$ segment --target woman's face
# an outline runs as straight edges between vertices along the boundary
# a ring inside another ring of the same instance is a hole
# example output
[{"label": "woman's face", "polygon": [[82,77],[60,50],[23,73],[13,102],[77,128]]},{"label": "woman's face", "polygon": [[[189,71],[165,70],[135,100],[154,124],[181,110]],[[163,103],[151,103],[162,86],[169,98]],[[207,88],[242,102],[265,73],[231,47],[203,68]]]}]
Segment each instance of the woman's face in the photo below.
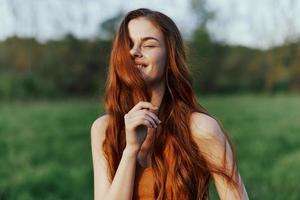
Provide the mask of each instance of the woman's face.
[{"label": "woman's face", "polygon": [[150,21],[143,17],[142,17],[131,20],[128,25],[129,33],[131,41],[131,46],[130,55],[134,58],[135,66],[140,70],[143,75],[144,80],[151,86],[155,86],[163,81],[163,76],[166,63],[166,50],[164,38],[162,32],[153,25]]}]

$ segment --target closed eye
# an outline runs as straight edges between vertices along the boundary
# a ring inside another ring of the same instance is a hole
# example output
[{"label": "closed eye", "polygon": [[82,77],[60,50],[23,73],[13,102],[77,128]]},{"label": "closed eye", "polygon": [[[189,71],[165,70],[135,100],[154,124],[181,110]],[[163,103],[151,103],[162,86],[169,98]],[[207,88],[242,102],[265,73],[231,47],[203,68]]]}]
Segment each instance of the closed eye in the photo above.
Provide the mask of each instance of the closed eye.
[{"label": "closed eye", "polygon": [[142,47],[151,48],[156,47],[153,45],[145,45]]}]

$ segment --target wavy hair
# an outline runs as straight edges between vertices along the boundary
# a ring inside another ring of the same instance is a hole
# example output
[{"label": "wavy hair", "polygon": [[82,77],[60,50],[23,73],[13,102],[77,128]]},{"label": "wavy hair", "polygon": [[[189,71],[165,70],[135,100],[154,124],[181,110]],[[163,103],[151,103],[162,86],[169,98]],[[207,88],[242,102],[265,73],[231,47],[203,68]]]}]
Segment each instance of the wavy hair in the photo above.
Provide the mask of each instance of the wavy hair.
[{"label": "wavy hair", "polygon": [[[163,121],[161,134],[156,134],[155,141],[151,155],[152,167],[154,178],[154,191],[155,199],[166,199],[168,192],[170,198],[175,200],[208,199],[211,176],[212,172],[220,174],[231,184],[236,185],[233,176],[234,166],[231,174],[225,171],[226,156],[224,156],[224,166],[215,166],[212,162],[205,160],[203,155],[192,137],[189,125],[191,116],[193,112],[200,112],[212,116],[197,101],[192,89],[192,83],[191,74],[186,62],[186,54],[184,44],[180,33],[174,22],[167,16],[159,12],[148,9],[142,8],[128,13],[121,23],[115,36],[111,53],[105,93],[105,105],[106,111],[109,116],[108,126],[106,132],[106,138],[103,144],[103,148],[108,165],[111,182],[113,180],[122,156],[126,143],[125,136],[124,115],[131,110],[132,107],[140,101],[151,101],[151,95],[144,80],[139,70],[135,67],[134,62],[129,53],[130,49],[130,40],[128,28],[129,21],[136,18],[143,17],[152,22],[163,34],[165,40],[167,53],[165,76],[166,90],[157,116]],[[164,152],[165,152],[167,137],[169,142],[170,152],[177,159],[167,160]],[[220,122],[217,120],[226,136],[227,140],[232,148],[230,141]],[[167,178],[171,180],[172,186],[166,184]],[[226,144],[225,148],[224,155],[226,152]],[[233,148],[234,160],[235,154]]]}]

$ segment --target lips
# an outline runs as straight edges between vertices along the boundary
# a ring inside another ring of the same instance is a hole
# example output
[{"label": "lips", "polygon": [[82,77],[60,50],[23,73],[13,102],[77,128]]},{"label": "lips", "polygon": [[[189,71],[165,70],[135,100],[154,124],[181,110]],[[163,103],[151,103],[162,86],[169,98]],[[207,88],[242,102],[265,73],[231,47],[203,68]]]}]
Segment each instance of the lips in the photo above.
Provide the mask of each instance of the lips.
[{"label": "lips", "polygon": [[146,66],[148,65],[137,64],[136,63],[136,67],[140,69],[148,67]]},{"label": "lips", "polygon": [[145,68],[148,66],[146,63],[142,62],[135,62],[135,66],[140,69]]}]

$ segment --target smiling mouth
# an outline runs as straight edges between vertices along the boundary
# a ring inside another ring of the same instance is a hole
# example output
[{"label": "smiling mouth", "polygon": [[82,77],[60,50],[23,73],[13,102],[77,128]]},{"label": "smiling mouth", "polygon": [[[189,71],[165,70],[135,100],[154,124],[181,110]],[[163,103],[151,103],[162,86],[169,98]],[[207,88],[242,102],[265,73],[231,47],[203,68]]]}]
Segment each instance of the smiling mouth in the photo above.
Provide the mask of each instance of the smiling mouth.
[{"label": "smiling mouth", "polygon": [[140,64],[135,66],[138,67],[136,68],[142,69],[147,67],[147,65]]}]

